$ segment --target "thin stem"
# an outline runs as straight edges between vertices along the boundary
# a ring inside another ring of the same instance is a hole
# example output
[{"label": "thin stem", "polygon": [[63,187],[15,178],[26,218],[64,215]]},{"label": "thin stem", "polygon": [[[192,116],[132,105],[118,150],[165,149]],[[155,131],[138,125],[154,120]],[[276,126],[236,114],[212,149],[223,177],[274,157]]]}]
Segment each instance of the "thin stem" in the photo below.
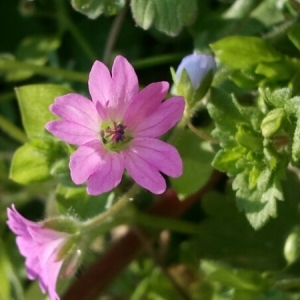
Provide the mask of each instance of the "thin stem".
[{"label": "thin stem", "polygon": [[16,140],[22,144],[28,141],[26,134],[12,123],[2,116],[0,114],[0,128],[9,135]]},{"label": "thin stem", "polygon": [[104,64],[108,64],[109,63],[109,59],[113,48],[119,35],[122,23],[123,23],[127,10],[128,4],[128,0],[125,6],[122,10],[115,18],[109,33],[108,38],[104,52],[103,58],[102,60]]},{"label": "thin stem", "polygon": [[80,72],[72,71],[54,67],[44,66],[39,66],[23,62],[17,61],[1,61],[0,64],[0,71],[21,70],[31,71],[36,74],[48,76],[59,77],[63,78],[67,80],[83,82],[86,83],[88,79],[88,74],[84,72]]},{"label": "thin stem", "polygon": [[129,190],[129,191],[122,196],[110,209],[103,213],[83,223],[82,224],[83,228],[86,229],[92,228],[102,223],[106,218],[110,217],[120,211],[136,193],[139,189],[139,185],[134,184]]},{"label": "thin stem", "polygon": [[183,300],[191,300],[191,299],[184,289],[181,287],[171,275],[165,267],[160,261],[150,242],[146,239],[142,232],[138,228],[134,228],[135,233],[142,243],[146,251],[151,258],[160,269],[165,276],[170,282],[173,286],[179,295]]},{"label": "thin stem", "polygon": [[210,142],[214,144],[218,144],[221,142],[218,140],[213,138],[202,131],[193,126],[191,122],[188,122],[187,124],[190,130],[194,133],[199,137]]},{"label": "thin stem", "polygon": [[94,61],[97,59],[97,55],[94,51],[81,33],[75,25],[69,15],[66,6],[65,1],[60,0],[56,0],[56,4],[58,12],[58,18],[59,24],[63,30],[65,29],[69,31],[78,44],[86,54],[88,58],[92,61]]}]

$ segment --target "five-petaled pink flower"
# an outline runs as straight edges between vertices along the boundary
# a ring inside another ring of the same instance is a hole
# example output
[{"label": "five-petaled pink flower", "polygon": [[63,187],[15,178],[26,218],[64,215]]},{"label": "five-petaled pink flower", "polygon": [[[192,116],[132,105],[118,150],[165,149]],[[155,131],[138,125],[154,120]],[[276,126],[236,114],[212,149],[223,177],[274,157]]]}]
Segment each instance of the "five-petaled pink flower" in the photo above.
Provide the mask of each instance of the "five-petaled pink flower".
[{"label": "five-petaled pink flower", "polygon": [[91,70],[88,84],[92,101],[78,94],[69,94],[56,98],[54,104],[50,106],[50,110],[63,120],[52,121],[46,124],[46,129],[59,138],[69,143],[80,146],[71,156],[69,165],[72,179],[75,184],[81,184],[87,181],[87,192],[92,195],[96,195],[109,191],[120,183],[125,168],[131,176],[138,184],[156,194],[164,193],[167,184],[160,172],[172,177],[179,177],[182,173],[182,162],[177,150],[172,146],[156,138],[165,133],[177,123],[183,114],[185,103],[183,97],[175,96],[163,102],[170,85],[166,82],[156,82],[149,85],[140,91],[137,77],[133,68],[123,56],[117,56],[112,67],[112,75],[103,63],[96,61]]},{"label": "five-petaled pink flower", "polygon": [[40,287],[43,293],[48,293],[51,300],[58,300],[59,298],[56,292],[56,281],[64,260],[59,258],[60,251],[67,241],[70,236],[68,233],[60,232],[45,228],[43,228],[43,223],[37,223],[27,220],[19,214],[12,204],[12,208],[7,208],[8,219],[7,223],[9,227],[17,236],[16,240],[20,253],[24,256],[26,260],[25,264],[28,278],[32,280],[38,279]]}]

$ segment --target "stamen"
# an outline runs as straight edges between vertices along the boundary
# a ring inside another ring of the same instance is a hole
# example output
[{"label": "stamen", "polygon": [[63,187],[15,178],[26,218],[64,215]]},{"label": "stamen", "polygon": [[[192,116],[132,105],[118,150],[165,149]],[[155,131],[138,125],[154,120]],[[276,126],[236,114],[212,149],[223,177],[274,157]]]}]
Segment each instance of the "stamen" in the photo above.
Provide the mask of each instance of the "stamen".
[{"label": "stamen", "polygon": [[[113,125],[114,125],[114,129],[112,129],[108,126],[104,131],[103,129],[100,133],[102,138],[102,142],[103,140],[107,141],[104,136],[105,133],[109,135],[107,137],[111,136],[111,142],[120,142],[126,140],[125,131],[125,130],[127,127],[120,123],[121,124],[117,124],[114,120]],[[103,130],[103,135],[102,133]]]}]

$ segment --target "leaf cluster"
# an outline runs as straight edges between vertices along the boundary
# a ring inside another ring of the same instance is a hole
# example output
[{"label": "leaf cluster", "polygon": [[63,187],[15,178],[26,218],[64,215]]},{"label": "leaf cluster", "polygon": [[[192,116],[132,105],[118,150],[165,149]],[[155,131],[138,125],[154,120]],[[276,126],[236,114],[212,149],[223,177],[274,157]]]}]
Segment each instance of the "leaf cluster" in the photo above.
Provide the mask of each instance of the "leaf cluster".
[{"label": "leaf cluster", "polygon": [[285,179],[286,170],[289,163],[299,167],[299,97],[293,97],[290,89],[283,89],[272,92],[268,89],[260,91],[259,100],[257,106],[243,106],[232,96],[219,89],[213,88],[211,92],[210,101],[207,108],[216,126],[212,134],[220,141],[220,148],[212,163],[214,167],[233,177],[232,187],[236,192],[237,204],[240,210],[245,212],[248,219],[253,227],[257,229],[264,225],[269,218],[277,216],[276,200],[284,200],[281,181]]}]

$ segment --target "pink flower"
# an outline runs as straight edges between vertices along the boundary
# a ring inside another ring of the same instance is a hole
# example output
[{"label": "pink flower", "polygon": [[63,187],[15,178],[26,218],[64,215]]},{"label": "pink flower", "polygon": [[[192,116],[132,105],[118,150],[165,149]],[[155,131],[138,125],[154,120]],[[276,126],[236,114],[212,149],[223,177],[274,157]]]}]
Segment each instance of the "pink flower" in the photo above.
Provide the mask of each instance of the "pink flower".
[{"label": "pink flower", "polygon": [[150,84],[140,91],[137,76],[132,66],[123,56],[117,56],[112,67],[112,77],[107,67],[103,63],[96,61],[91,70],[88,83],[92,101],[78,94],[69,94],[56,98],[54,104],[49,107],[52,112],[64,120],[52,121],[46,124],[46,129],[59,138],[71,144],[80,146],[71,157],[70,162],[71,177],[75,184],[81,184],[87,181],[87,192],[92,195],[100,194],[109,191],[120,183],[125,168],[138,184],[156,194],[164,193],[167,184],[160,172],[172,177],[179,177],[182,173],[182,162],[177,150],[172,146],[156,138],[165,133],[177,123],[183,114],[185,102],[183,98],[178,96],[163,101],[168,91],[169,86],[168,82],[158,82]]},{"label": "pink flower", "polygon": [[16,240],[20,253],[24,256],[26,260],[25,264],[28,278],[31,280],[38,279],[40,287],[43,293],[49,292],[48,293],[51,300],[58,300],[59,298],[56,292],[56,281],[64,260],[58,258],[63,245],[68,241],[69,234],[52,230],[51,229],[43,228],[43,223],[38,223],[32,222],[22,217],[16,210],[14,204],[11,209],[7,208],[8,219],[7,223],[9,227],[17,236]]}]

